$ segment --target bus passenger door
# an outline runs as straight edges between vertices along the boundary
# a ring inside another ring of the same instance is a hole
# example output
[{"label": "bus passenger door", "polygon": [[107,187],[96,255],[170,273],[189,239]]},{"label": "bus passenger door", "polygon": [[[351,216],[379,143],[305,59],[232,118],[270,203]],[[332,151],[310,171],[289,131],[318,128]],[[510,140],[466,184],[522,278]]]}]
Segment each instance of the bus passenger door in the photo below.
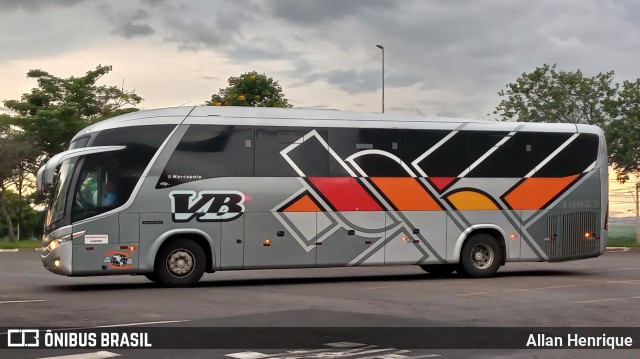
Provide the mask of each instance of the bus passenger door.
[{"label": "bus passenger door", "polygon": [[73,256],[73,269],[74,275],[83,275],[104,274],[108,272],[129,273],[136,273],[139,266],[137,244],[133,249],[129,244],[121,243],[120,234],[119,214],[112,214],[92,221],[91,220],[77,224],[73,224],[73,233],[80,236],[77,239],[73,240],[74,252],[79,254]]},{"label": "bus passenger door", "polygon": [[221,269],[225,270],[230,269],[242,269],[244,262],[244,215],[232,221],[226,222],[222,222],[221,229],[221,241],[220,258]]},{"label": "bus passenger door", "polygon": [[290,213],[278,212],[249,212],[244,215],[245,221],[244,269],[263,268],[290,268],[315,267],[316,250],[313,244],[316,232],[316,212],[294,212]]},{"label": "bus passenger door", "polygon": [[332,223],[326,231],[319,228],[316,266],[320,267],[362,265],[384,265],[385,237],[385,211],[354,211],[352,212],[325,212]]}]

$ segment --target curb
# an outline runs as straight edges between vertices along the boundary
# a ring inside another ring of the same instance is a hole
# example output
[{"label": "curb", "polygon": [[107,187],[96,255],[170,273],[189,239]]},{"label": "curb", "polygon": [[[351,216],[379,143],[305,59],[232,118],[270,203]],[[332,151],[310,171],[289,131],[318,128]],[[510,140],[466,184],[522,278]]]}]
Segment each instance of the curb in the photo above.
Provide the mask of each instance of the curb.
[{"label": "curb", "polygon": [[608,252],[636,252],[640,251],[640,247],[607,247],[606,250]]},{"label": "curb", "polygon": [[17,248],[13,249],[0,249],[0,253],[8,253],[27,252],[41,252],[42,250],[42,248]]}]

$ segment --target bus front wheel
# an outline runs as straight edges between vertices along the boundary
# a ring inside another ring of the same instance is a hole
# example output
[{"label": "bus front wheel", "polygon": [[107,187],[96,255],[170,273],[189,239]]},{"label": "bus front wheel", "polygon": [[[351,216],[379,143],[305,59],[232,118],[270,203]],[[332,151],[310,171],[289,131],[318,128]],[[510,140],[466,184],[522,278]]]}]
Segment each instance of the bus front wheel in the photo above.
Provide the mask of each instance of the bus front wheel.
[{"label": "bus front wheel", "polygon": [[206,263],[206,257],[203,248],[195,242],[189,239],[176,239],[168,243],[161,248],[156,258],[154,273],[158,283],[168,287],[187,287],[197,283],[204,274]]},{"label": "bus front wheel", "polygon": [[463,245],[460,257],[460,268],[463,272],[471,277],[480,278],[492,277],[498,270],[502,262],[503,253],[497,239],[490,235],[483,233],[472,235]]}]

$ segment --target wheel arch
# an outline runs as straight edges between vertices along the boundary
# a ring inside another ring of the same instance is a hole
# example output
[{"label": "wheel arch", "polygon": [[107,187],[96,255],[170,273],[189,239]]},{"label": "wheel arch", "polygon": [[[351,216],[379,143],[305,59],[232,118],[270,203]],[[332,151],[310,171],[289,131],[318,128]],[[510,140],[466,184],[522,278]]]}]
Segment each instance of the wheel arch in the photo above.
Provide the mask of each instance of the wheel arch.
[{"label": "wheel arch", "polygon": [[212,238],[204,231],[196,229],[174,229],[163,233],[154,241],[146,255],[146,266],[149,272],[153,272],[155,265],[155,260],[158,253],[162,247],[172,241],[180,238],[193,240],[203,248],[206,258],[205,272],[212,273],[215,269],[216,260],[215,251],[215,247]]},{"label": "wheel arch", "polygon": [[464,243],[470,238],[477,234],[487,234],[495,238],[499,243],[502,253],[502,266],[506,263],[507,252],[505,239],[506,237],[504,230],[500,227],[494,224],[477,224],[469,227],[458,236],[454,249],[453,257],[452,259],[454,263],[460,263],[460,256]]}]

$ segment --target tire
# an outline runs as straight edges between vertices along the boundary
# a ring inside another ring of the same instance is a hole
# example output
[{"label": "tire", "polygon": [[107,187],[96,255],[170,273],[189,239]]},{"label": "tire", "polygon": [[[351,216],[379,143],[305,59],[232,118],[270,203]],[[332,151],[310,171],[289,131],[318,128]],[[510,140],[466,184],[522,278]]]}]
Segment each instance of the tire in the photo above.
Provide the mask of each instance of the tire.
[{"label": "tire", "polygon": [[203,248],[192,240],[186,239],[176,239],[162,246],[156,257],[154,273],[158,283],[167,287],[187,287],[191,286],[200,280],[204,273],[206,264],[206,257]]},{"label": "tire", "polygon": [[465,242],[462,248],[460,258],[460,269],[466,274],[471,277],[478,278],[484,278],[493,277],[501,265],[503,256],[502,250],[496,238],[490,235],[481,233],[474,235]]},{"label": "tire", "polygon": [[441,277],[450,275],[454,271],[456,270],[456,266],[451,264],[429,264],[425,265],[420,265],[420,268],[431,275]]}]

